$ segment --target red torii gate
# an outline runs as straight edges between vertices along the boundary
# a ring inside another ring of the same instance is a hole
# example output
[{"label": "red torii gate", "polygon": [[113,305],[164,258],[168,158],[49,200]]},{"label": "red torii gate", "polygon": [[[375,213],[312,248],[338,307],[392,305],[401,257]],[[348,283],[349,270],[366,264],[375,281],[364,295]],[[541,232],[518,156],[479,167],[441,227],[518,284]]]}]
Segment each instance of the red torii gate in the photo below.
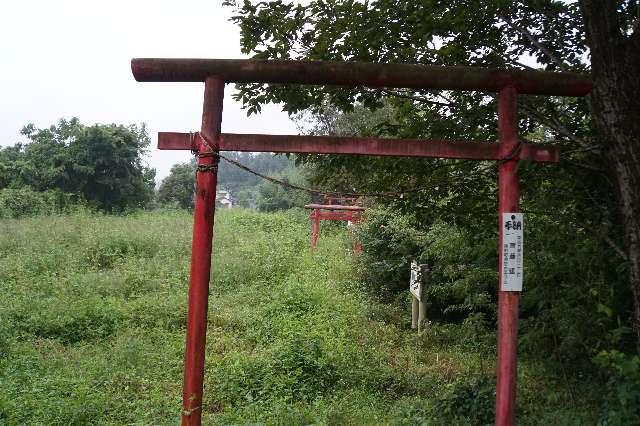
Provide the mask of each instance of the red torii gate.
[{"label": "red torii gate", "polygon": [[[200,425],[204,368],[205,342],[218,158],[218,151],[248,151],[424,157],[431,157],[499,161],[498,187],[499,213],[500,224],[496,412],[496,425],[512,425],[514,421],[516,386],[516,363],[519,291],[507,291],[500,287],[504,270],[502,214],[518,212],[519,194],[517,168],[518,161],[559,162],[559,151],[555,146],[523,144],[518,139],[516,98],[518,94],[570,96],[585,96],[591,89],[591,82],[583,75],[526,70],[506,70],[469,67],[446,67],[410,64],[380,64],[349,62],[215,59],[133,59],[131,65],[135,80],[143,82],[205,82],[201,131],[197,133],[159,133],[158,149],[191,149],[198,157],[186,342],[184,376],[182,425]],[[221,129],[224,83],[302,84],[480,91],[498,93],[498,121],[499,143],[464,141],[313,136],[222,134]]]},{"label": "red torii gate", "polygon": [[[312,222],[312,232],[311,247],[316,248],[320,229],[320,220],[345,221],[359,223],[362,219],[362,214],[366,208],[359,206],[351,206],[335,204],[308,204],[303,207],[313,210],[312,211],[309,216]],[[355,239],[353,249],[356,254],[361,252],[361,244]]]}]

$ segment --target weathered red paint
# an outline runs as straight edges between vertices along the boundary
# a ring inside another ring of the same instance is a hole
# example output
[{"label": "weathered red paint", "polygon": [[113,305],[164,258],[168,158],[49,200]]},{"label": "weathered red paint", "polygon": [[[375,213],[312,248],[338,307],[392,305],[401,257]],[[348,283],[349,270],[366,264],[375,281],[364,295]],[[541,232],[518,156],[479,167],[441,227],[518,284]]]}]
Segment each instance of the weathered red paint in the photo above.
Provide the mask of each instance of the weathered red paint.
[{"label": "weathered red paint", "polygon": [[356,206],[361,201],[361,197],[357,196],[341,195],[337,195],[325,195],[323,202],[323,204],[328,205],[343,205]]},{"label": "weathered red paint", "polygon": [[316,249],[319,235],[320,225],[320,211],[317,207],[311,212],[310,218],[312,221],[312,234],[311,247]]},{"label": "weathered red paint", "polygon": [[361,212],[365,210],[365,208],[360,206],[348,206],[332,204],[307,204],[304,208],[315,209],[331,210],[350,211],[359,211]]},{"label": "weathered red paint", "polygon": [[499,92],[503,87],[514,86],[521,94],[572,96],[584,96],[591,90],[591,82],[587,76],[571,73],[557,73],[533,70],[503,69],[457,66],[441,66],[403,63],[390,64],[355,62],[270,60],[240,59],[184,59],[138,58],[131,61],[132,73],[137,81],[156,82],[191,82],[204,81],[209,75],[220,75],[226,82],[239,83],[259,83],[325,85],[382,87]]},{"label": "weathered red paint", "polygon": [[[339,154],[416,157],[487,160],[498,160],[504,157],[500,152],[500,145],[496,143],[469,141],[374,138],[284,135],[242,134],[230,134],[222,133],[219,150],[224,151]],[[549,145],[536,145],[524,143],[520,148],[516,158],[523,160],[557,163],[559,159],[559,148]],[[192,149],[193,135],[189,133],[167,132],[159,132],[158,137],[158,148],[164,150],[179,150]]]},{"label": "weathered red paint", "polygon": [[[512,291],[503,291],[498,287],[498,326],[497,359],[496,418],[496,426],[510,426],[514,424],[515,413],[517,368],[518,305],[520,292]],[[498,175],[499,221],[499,276],[498,285],[501,286],[501,270],[503,251],[502,212],[517,212],[519,201],[519,187],[517,171],[518,161],[513,159],[500,163]],[[517,90],[513,87],[506,87],[499,94],[498,116],[499,120],[500,152],[504,159],[517,146],[518,140],[517,115]]]},{"label": "weathered red paint", "polygon": [[320,220],[345,221],[354,221],[359,218],[360,215],[359,212],[349,211],[341,212],[343,211],[320,211],[319,216]]},{"label": "weathered red paint", "polygon": [[[304,207],[312,210],[309,217],[312,223],[312,234],[311,247],[316,248],[319,235],[320,225],[320,220],[348,221],[358,223],[362,220],[362,214],[366,208],[359,206],[348,206],[333,204],[308,204]],[[354,253],[358,254],[361,252],[362,248],[359,242],[354,237]]]},{"label": "weathered red paint", "polygon": [[188,302],[188,309],[184,366],[182,425],[199,426],[201,422],[205,351],[207,317],[213,231],[217,177],[217,169],[210,169],[217,165],[217,143],[219,143],[223,103],[224,81],[218,77],[206,78],[205,87],[201,133],[206,139],[199,137],[195,139],[196,149],[199,154],[198,165],[211,170],[199,171],[196,177],[196,185],[191,265]]}]

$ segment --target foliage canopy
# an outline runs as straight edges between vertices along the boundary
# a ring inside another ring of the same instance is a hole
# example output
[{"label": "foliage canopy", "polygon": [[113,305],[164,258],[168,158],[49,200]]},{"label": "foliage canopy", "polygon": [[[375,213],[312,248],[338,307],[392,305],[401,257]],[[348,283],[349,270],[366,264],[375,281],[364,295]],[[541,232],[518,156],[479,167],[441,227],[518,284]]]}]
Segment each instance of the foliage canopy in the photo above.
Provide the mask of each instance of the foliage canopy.
[{"label": "foliage canopy", "polygon": [[119,211],[124,209],[144,207],[151,201],[153,194],[155,171],[144,164],[143,158],[150,141],[144,125],[125,126],[117,124],[85,126],[76,118],[69,120],[61,119],[57,124],[41,130],[32,124],[25,126],[21,133],[29,139],[29,143],[21,143],[0,150],[0,188],[30,188],[35,191],[56,190],[81,196],[88,204],[107,211]]}]

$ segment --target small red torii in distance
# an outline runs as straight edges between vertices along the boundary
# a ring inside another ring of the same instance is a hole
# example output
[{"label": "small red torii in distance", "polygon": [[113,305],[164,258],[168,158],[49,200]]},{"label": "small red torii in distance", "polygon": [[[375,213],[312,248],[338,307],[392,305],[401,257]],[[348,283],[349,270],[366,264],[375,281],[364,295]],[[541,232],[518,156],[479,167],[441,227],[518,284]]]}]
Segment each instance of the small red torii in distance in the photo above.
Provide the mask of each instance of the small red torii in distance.
[{"label": "small red torii in distance", "polygon": [[[357,223],[361,222],[363,213],[366,208],[356,205],[343,205],[342,202],[346,201],[357,202],[357,199],[352,197],[348,198],[342,197],[325,197],[324,204],[308,204],[303,207],[313,210],[309,216],[312,222],[312,231],[311,248],[317,247],[317,243],[319,236],[321,220],[340,221],[345,221],[353,223]],[[353,249],[355,254],[361,253],[362,247],[351,232],[353,240]],[[334,204],[334,200],[340,202],[340,204]]]},{"label": "small red torii in distance", "polygon": [[[512,425],[515,419],[517,336],[519,291],[507,290],[501,287],[503,272],[503,242],[502,215],[518,212],[519,193],[517,167],[518,161],[559,162],[559,150],[553,146],[521,143],[518,136],[516,99],[518,94],[553,96],[585,96],[593,86],[587,77],[578,74],[523,70],[492,69],[475,67],[449,67],[409,64],[382,64],[347,62],[267,60],[206,59],[133,59],[131,65],[136,81],[161,82],[205,82],[202,128],[199,133],[159,133],[158,148],[192,150],[198,157],[186,339],[182,421],[182,425],[201,425],[205,345],[218,157],[218,151],[244,151],[430,157],[499,161],[498,171],[499,261],[496,420],[497,425]],[[499,143],[433,140],[312,136],[233,134],[221,134],[222,104],[225,83],[300,84],[478,91],[498,93],[498,123]]]}]

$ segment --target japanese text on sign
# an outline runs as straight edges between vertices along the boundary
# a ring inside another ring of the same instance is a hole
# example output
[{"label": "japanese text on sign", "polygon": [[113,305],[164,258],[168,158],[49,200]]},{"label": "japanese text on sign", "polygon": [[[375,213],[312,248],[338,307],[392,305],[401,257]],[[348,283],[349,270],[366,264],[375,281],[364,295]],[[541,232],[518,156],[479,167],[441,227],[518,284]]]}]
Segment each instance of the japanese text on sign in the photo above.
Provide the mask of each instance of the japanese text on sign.
[{"label": "japanese text on sign", "polygon": [[522,291],[523,273],[523,234],[524,222],[522,213],[503,213],[502,218],[502,261],[500,266],[501,270],[501,291]]},{"label": "japanese text on sign", "polygon": [[411,265],[410,288],[410,292],[419,300],[421,300],[421,272],[420,267],[416,261],[412,261]]}]

